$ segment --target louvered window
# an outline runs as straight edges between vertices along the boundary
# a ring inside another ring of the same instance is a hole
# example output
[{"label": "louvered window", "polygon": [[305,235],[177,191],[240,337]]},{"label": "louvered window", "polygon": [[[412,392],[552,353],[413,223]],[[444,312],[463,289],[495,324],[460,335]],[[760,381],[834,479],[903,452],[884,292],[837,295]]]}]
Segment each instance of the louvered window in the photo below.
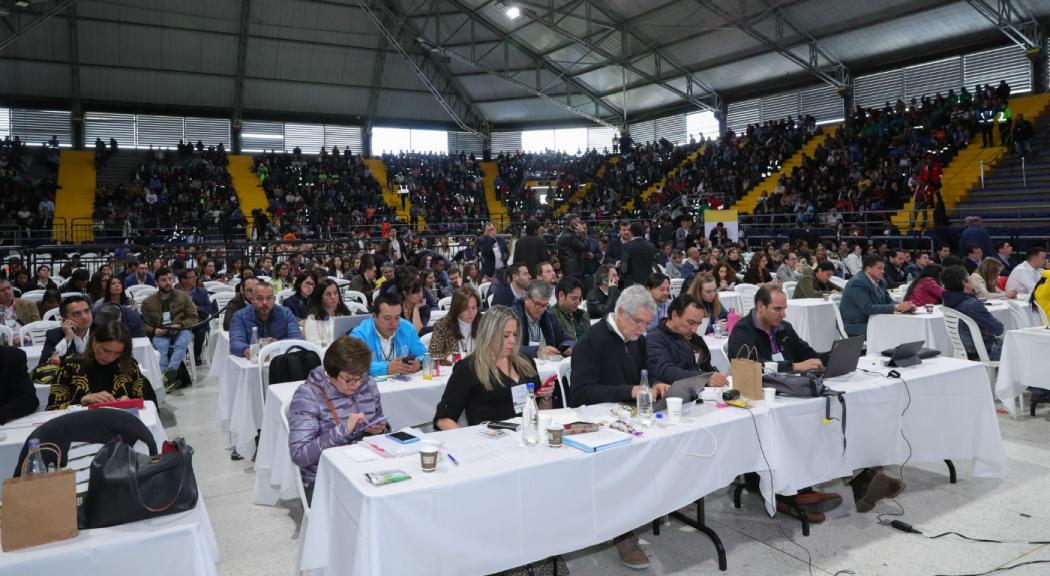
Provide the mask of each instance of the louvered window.
[{"label": "louvered window", "polygon": [[865,76],[856,77],[854,85],[854,104],[866,108],[881,107],[887,102],[891,104],[904,97],[904,73],[903,69],[898,69]]},{"label": "louvered window", "polygon": [[229,119],[211,118],[185,117],[185,141],[195,144],[199,139],[205,147],[223,145],[228,151],[231,147],[230,124]]},{"label": "louvered window", "polygon": [[502,152],[513,154],[518,152],[522,147],[521,131],[508,131],[506,132],[492,132],[491,137],[491,150],[493,155],[497,155]]},{"label": "louvered window", "polygon": [[739,134],[746,131],[747,125],[758,123],[761,118],[760,99],[753,99],[739,102],[729,103],[727,110],[727,128]]},{"label": "louvered window", "polygon": [[248,153],[255,152],[284,151],[284,125],[279,122],[244,121],[242,125],[241,138],[242,151]]},{"label": "louvered window", "polygon": [[130,148],[135,147],[136,118],[134,114],[123,114],[87,112],[84,119],[84,127],[85,146],[89,148],[93,147],[96,139],[101,139],[108,146],[110,138],[116,139],[119,146]]},{"label": "louvered window", "polygon": [[688,138],[686,128],[686,119],[685,114],[680,114],[667,117],[655,119],[655,140],[665,139],[675,145],[682,145],[688,143]]},{"label": "louvered window", "polygon": [[50,140],[52,136],[56,136],[61,146],[71,146],[71,113],[67,111],[43,110],[12,109],[10,117],[10,132],[12,136],[18,136],[26,145],[39,146]]},{"label": "louvered window", "polygon": [[970,91],[978,84],[990,84],[996,87],[1000,81],[1004,80],[1010,85],[1012,94],[1027,93],[1032,91],[1032,66],[1023,49],[1015,44],[1004,47],[970,54],[963,57],[963,69],[964,83]]},{"label": "louvered window", "polygon": [[137,132],[136,147],[141,148],[172,148],[176,147],[180,140],[184,139],[184,121],[183,117],[138,115],[137,120]]}]

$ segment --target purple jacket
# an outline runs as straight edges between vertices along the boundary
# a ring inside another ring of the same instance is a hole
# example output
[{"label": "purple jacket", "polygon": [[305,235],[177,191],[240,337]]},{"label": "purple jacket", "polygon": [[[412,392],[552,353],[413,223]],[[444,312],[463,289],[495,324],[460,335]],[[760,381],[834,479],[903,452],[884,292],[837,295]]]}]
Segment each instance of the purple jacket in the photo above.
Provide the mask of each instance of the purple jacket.
[{"label": "purple jacket", "polygon": [[[364,435],[364,428],[360,428],[352,433],[347,432],[345,423],[351,414],[361,411],[370,421],[383,415],[378,387],[370,376],[351,396],[342,395],[331,383],[322,365],[311,371],[305,382],[294,393],[288,413],[289,427],[289,448],[292,461],[300,468],[304,484],[309,485],[314,482],[321,453],[328,448],[352,444],[362,439]],[[338,425],[321,392],[322,386],[343,423]]]}]

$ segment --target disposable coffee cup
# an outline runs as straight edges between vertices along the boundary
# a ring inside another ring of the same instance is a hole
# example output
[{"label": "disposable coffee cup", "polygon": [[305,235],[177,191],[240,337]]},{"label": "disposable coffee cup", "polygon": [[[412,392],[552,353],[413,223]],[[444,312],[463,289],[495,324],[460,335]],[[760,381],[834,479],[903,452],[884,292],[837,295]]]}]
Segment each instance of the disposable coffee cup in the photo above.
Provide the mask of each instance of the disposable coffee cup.
[{"label": "disposable coffee cup", "polygon": [[776,394],[776,389],[772,387],[763,387],[763,399],[764,403],[768,404],[772,404],[774,402]]},{"label": "disposable coffee cup", "polygon": [[828,292],[823,292],[822,295],[824,301],[829,301],[830,299],[830,293]]},{"label": "disposable coffee cup", "polygon": [[778,371],[779,366],[777,362],[764,362],[764,371],[767,373],[775,374],[779,372]]},{"label": "disposable coffee cup", "polygon": [[563,440],[564,426],[552,423],[547,426],[546,430],[549,446],[553,448],[558,448],[562,446]]},{"label": "disposable coffee cup", "polygon": [[930,304],[926,304],[928,305],[925,305],[925,310],[927,314],[932,314],[934,311],[934,305]]},{"label": "disposable coffee cup", "polygon": [[421,465],[423,472],[432,472],[436,470],[439,450],[437,445],[433,444],[424,443],[420,448]]},{"label": "disposable coffee cup", "polygon": [[673,424],[681,421],[683,412],[683,402],[682,398],[674,397],[668,397],[666,400],[668,421]]}]

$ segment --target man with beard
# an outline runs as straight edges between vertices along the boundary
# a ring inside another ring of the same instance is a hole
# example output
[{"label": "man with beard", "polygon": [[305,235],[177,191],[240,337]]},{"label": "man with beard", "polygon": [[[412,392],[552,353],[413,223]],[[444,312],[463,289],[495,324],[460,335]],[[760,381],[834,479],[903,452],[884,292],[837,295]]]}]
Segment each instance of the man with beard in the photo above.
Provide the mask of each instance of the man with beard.
[{"label": "man with beard", "polygon": [[178,369],[187,354],[187,349],[193,338],[192,332],[184,329],[197,323],[198,317],[197,307],[191,297],[185,292],[174,290],[174,277],[170,269],[162,266],[155,275],[158,291],[144,300],[141,306],[141,311],[148,336],[152,337],[153,346],[160,353],[160,365],[166,389],[171,388],[176,379]]}]

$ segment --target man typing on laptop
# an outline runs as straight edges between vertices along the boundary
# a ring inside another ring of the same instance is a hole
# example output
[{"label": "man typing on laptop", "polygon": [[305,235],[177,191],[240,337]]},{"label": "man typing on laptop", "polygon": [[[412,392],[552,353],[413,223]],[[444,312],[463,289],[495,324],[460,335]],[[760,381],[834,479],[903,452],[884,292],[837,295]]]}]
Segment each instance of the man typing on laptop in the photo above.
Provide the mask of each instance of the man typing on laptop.
[{"label": "man typing on laptop", "polygon": [[700,300],[689,294],[683,293],[671,302],[667,311],[667,317],[660,322],[658,326],[647,334],[646,343],[650,378],[657,382],[673,383],[699,377],[698,382],[701,386],[722,387],[728,383],[727,375],[719,373],[711,364],[711,353],[703,338],[697,334],[697,328],[701,325],[705,315],[705,310]]}]

